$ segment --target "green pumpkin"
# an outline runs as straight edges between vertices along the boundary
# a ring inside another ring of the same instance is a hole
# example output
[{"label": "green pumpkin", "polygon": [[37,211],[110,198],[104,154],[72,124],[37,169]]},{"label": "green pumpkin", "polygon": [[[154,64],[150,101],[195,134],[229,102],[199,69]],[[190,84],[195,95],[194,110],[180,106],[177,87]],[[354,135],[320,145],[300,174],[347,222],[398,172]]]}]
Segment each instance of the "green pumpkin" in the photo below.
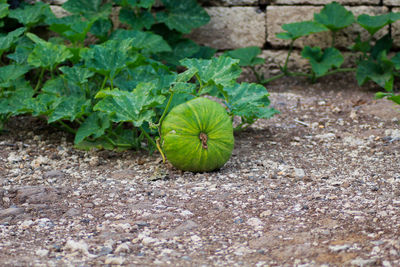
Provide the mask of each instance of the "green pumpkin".
[{"label": "green pumpkin", "polygon": [[218,103],[206,98],[199,97],[174,107],[166,117],[162,124],[161,133],[163,142],[162,147],[168,161],[177,168],[186,171],[199,172],[212,171],[221,167],[229,160],[234,146],[234,142],[232,122],[225,109]]}]

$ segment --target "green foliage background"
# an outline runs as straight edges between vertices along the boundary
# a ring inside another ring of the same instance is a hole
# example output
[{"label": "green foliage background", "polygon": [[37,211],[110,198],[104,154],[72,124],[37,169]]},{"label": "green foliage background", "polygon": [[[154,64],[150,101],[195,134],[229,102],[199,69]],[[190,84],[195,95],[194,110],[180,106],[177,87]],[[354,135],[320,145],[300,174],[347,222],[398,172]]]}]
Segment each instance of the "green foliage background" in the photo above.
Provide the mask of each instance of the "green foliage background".
[{"label": "green foliage background", "polygon": [[[259,118],[269,118],[278,112],[269,106],[268,93],[262,84],[237,84],[244,58],[232,59],[239,54],[226,54],[221,57],[214,57],[216,50],[209,47],[198,45],[183,35],[209,22],[209,16],[195,0],[162,0],[163,7],[152,10],[155,0],[68,0],[62,7],[71,14],[59,19],[52,13],[48,4],[38,2],[33,5],[24,3],[16,9],[11,9],[5,0],[0,0],[0,130],[4,128],[8,118],[22,114],[29,114],[45,119],[49,123],[75,134],[75,144],[78,148],[89,149],[93,147],[111,149],[146,149],[153,151],[158,145],[159,130],[163,119],[172,107],[195,97],[207,94],[221,99],[226,105],[228,113],[232,116],[240,116],[242,123],[238,129],[246,127]],[[123,26],[117,29],[111,18],[112,9],[120,6],[118,17]],[[252,59],[243,65],[260,63],[253,50]]]}]

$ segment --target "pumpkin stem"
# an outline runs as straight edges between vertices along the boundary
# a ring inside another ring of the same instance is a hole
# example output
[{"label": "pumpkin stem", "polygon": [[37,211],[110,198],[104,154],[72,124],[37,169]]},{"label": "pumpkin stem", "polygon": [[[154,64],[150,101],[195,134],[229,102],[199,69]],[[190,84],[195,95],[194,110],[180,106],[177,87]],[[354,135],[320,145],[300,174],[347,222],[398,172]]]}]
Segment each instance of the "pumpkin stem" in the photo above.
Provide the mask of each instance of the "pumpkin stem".
[{"label": "pumpkin stem", "polygon": [[206,134],[202,132],[201,132],[199,136],[200,141],[201,139],[202,144],[202,148],[204,149],[208,149],[207,142],[208,138]]}]

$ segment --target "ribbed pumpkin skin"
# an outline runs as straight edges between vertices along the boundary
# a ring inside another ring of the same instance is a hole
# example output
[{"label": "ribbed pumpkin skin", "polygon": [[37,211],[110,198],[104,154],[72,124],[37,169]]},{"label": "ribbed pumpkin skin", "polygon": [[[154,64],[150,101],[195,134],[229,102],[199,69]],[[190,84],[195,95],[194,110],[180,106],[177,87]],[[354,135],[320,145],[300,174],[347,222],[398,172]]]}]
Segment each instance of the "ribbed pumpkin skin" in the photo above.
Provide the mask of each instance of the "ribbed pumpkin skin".
[{"label": "ribbed pumpkin skin", "polygon": [[[231,120],[224,109],[219,103],[205,98],[199,97],[174,107],[166,117],[162,124],[161,133],[163,140],[163,149],[166,157],[173,166],[184,171],[201,172],[211,171],[221,167],[230,159],[234,145],[233,129]],[[205,149],[202,141],[199,137],[201,132],[207,134],[207,148]]]}]

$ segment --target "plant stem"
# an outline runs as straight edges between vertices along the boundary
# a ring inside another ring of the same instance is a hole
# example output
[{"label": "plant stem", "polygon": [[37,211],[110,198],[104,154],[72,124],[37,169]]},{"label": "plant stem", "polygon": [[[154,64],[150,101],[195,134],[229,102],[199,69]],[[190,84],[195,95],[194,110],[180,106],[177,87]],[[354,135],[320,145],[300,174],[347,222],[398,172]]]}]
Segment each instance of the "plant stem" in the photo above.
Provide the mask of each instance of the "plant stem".
[{"label": "plant stem", "polygon": [[203,86],[202,82],[197,72],[195,75],[195,76],[197,79],[199,83],[199,89],[197,93],[200,94],[201,91]]},{"label": "plant stem", "polygon": [[336,31],[332,31],[332,40],[331,47],[334,47],[335,46],[336,36]]},{"label": "plant stem", "polygon": [[41,84],[41,82],[43,78],[45,70],[45,68],[42,68],[40,74],[36,85],[34,91],[37,92]]},{"label": "plant stem", "polygon": [[100,90],[103,90],[106,83],[108,79],[108,75],[107,77],[106,75],[102,83]]},{"label": "plant stem", "polygon": [[266,84],[275,80],[281,78],[285,76],[285,73],[281,73],[268,79],[265,79],[259,82],[261,84]]},{"label": "plant stem", "polygon": [[343,72],[352,72],[358,70],[355,68],[338,68],[340,69],[336,69],[325,74],[324,76],[333,74]]},{"label": "plant stem", "polygon": [[62,121],[60,121],[62,120],[58,121],[69,133],[76,134],[76,130],[75,130]]},{"label": "plant stem", "polygon": [[262,80],[259,74],[256,70],[254,66],[250,66],[250,68],[254,74],[258,83],[261,83]]},{"label": "plant stem", "polygon": [[160,137],[161,139],[161,127],[162,123],[165,118],[167,114],[172,101],[174,95],[174,91],[172,91],[166,106],[160,119],[158,123],[158,129]]},{"label": "plant stem", "polygon": [[287,70],[287,68],[290,56],[293,50],[293,46],[295,39],[292,39],[290,45],[287,57],[286,58],[282,71],[286,74]]},{"label": "plant stem", "polygon": [[141,131],[152,145],[157,148],[157,144],[156,143],[150,136],[143,128],[144,127],[140,127],[140,129]]}]

